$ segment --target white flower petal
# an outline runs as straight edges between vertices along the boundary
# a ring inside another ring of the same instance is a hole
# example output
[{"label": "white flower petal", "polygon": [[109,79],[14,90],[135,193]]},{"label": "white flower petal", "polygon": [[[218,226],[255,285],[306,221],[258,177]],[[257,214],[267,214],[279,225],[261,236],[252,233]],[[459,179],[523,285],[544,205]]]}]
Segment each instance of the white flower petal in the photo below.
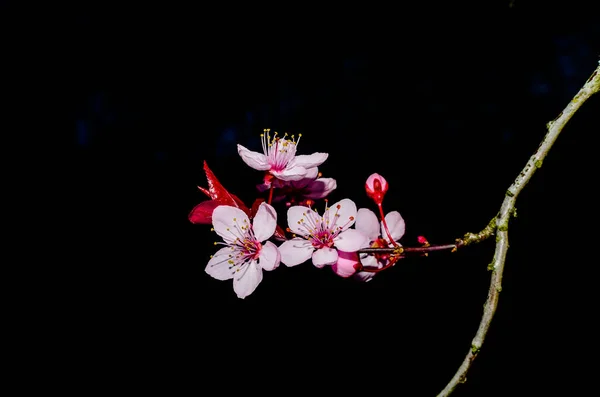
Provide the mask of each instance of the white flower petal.
[{"label": "white flower petal", "polygon": [[260,251],[259,258],[259,264],[262,269],[269,271],[273,270],[279,266],[281,257],[279,251],[277,247],[273,242],[267,241],[263,245]]},{"label": "white flower petal", "polygon": [[271,167],[266,156],[262,153],[251,151],[239,144],[237,145],[238,153],[244,162],[249,166],[254,169],[264,171],[269,170]]},{"label": "white flower petal", "polygon": [[271,237],[274,233],[277,225],[277,214],[274,208],[269,204],[264,202],[259,205],[257,213],[253,219],[253,223],[252,225],[255,237],[257,241],[262,242],[266,240]]},{"label": "white flower petal", "polygon": [[305,188],[306,190],[305,197],[311,199],[320,199],[328,196],[331,192],[337,188],[337,183],[335,179],[331,178],[319,178],[311,182],[309,182]]},{"label": "white flower petal", "polygon": [[365,282],[371,281],[376,274],[377,273],[361,271],[354,274],[353,277],[355,279],[358,281]]},{"label": "white flower petal", "polygon": [[[405,222],[402,217],[398,211],[392,211],[385,216],[385,220],[387,224],[388,228],[393,239],[396,241],[400,239],[404,236],[405,230]],[[383,235],[390,244],[390,242],[384,228],[383,223],[381,224],[382,237]]]},{"label": "white flower petal", "polygon": [[359,231],[355,229],[349,229],[339,234],[335,239],[334,237],[334,246],[340,250],[350,252],[355,252],[360,249],[368,246],[369,242],[368,237]]},{"label": "white flower petal", "polygon": [[361,257],[361,262],[363,266],[363,267],[372,268],[380,268],[384,266],[382,264],[378,262],[377,258],[373,255],[367,255],[366,257],[362,258]]},{"label": "white flower petal", "polygon": [[306,170],[307,171],[305,175],[302,179],[296,181],[292,181],[286,182],[292,187],[297,189],[301,189],[306,187],[318,177],[318,169],[317,167],[313,167]]},{"label": "white flower petal", "polygon": [[289,267],[298,265],[305,262],[311,258],[314,248],[310,242],[301,238],[295,238],[286,241],[279,246],[279,250],[281,257],[281,262]]},{"label": "white flower petal", "polygon": [[248,217],[245,212],[236,207],[224,205],[220,205],[213,210],[212,217],[213,228],[218,235],[224,239],[224,241],[230,244],[237,238],[243,239],[245,233],[240,227],[249,227],[250,225]]},{"label": "white flower petal", "polygon": [[251,294],[256,288],[262,280],[263,276],[262,270],[256,261],[254,259],[248,263],[234,275],[233,282],[233,288],[237,296],[242,299]]},{"label": "white flower petal", "polygon": [[[384,265],[378,263],[377,259],[373,255],[369,255],[361,259],[362,267],[369,268],[380,268]],[[377,273],[364,271],[360,271],[353,275],[353,276],[357,281],[366,282],[370,281]]]},{"label": "white flower petal", "polygon": [[307,174],[306,172],[305,178],[315,180],[318,176],[318,167],[303,167],[307,169]]},{"label": "white flower petal", "polygon": [[293,164],[295,166],[300,166],[306,168],[311,168],[320,166],[328,157],[328,153],[314,153],[310,155],[298,155],[294,157]]},{"label": "white flower petal", "polygon": [[304,206],[291,206],[288,210],[287,214],[288,226],[292,232],[303,237],[311,233],[303,224],[310,221],[308,220],[316,219],[320,220],[321,218],[316,212],[309,208]]},{"label": "white flower petal", "polygon": [[380,222],[376,214],[372,210],[365,208],[360,208],[357,213],[357,216],[355,226],[356,230],[358,230],[368,237],[370,241],[376,240],[380,235]]},{"label": "white flower petal", "polygon": [[338,252],[334,248],[322,248],[315,251],[312,255],[312,262],[316,267],[321,268],[327,265],[332,265],[337,262],[338,258]]},{"label": "white flower petal", "polygon": [[294,166],[292,167],[287,167],[281,171],[271,171],[271,174],[275,176],[275,177],[284,181],[298,181],[304,178],[307,172],[306,168],[299,166]]},{"label": "white flower petal", "polygon": [[329,228],[334,231],[338,229],[345,230],[352,226],[355,222],[357,211],[355,203],[349,199],[344,199],[330,206],[323,216],[324,220]]},{"label": "white flower petal", "polygon": [[228,261],[233,259],[234,252],[231,247],[226,247],[222,248],[215,253],[209,261],[205,269],[206,273],[212,277],[219,280],[227,280],[232,278],[235,271],[236,270],[232,269],[233,264]]}]

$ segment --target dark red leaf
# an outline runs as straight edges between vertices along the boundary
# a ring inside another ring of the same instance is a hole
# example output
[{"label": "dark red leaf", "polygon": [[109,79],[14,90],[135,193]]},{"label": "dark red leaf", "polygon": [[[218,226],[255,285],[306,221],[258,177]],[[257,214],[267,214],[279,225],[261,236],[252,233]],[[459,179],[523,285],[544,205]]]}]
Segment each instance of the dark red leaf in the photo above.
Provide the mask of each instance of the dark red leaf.
[{"label": "dark red leaf", "polygon": [[233,194],[229,193],[216,177],[212,171],[208,166],[206,161],[204,161],[204,169],[208,183],[208,190],[199,186],[197,187],[212,200],[218,203],[216,205],[228,205],[236,207],[249,214],[249,209],[238,197]]},{"label": "dark red leaf", "polygon": [[188,216],[191,223],[198,224],[212,224],[212,211],[220,204],[214,200],[207,200],[195,206]]},{"label": "dark red leaf", "polygon": [[[208,196],[211,200],[202,202],[195,207],[190,213],[188,217],[191,222],[197,224],[212,224],[212,212],[218,205],[228,205],[236,207],[245,212],[251,220],[255,216],[260,204],[265,201],[263,198],[256,199],[250,210],[236,195],[229,193],[216,177],[208,166],[206,161],[204,161],[204,169],[208,183],[208,189],[198,186],[198,189]],[[282,241],[287,240],[284,230],[277,224],[274,236],[277,240]]]}]

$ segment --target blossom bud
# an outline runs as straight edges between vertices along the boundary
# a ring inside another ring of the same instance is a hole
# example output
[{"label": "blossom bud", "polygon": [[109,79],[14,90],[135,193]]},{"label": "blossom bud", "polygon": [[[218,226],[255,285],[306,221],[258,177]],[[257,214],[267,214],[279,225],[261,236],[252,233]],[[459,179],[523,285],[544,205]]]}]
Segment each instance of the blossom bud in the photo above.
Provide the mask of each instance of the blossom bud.
[{"label": "blossom bud", "polygon": [[366,193],[370,198],[374,200],[377,205],[382,204],[383,198],[389,187],[387,181],[380,174],[375,173],[369,176],[365,184]]}]

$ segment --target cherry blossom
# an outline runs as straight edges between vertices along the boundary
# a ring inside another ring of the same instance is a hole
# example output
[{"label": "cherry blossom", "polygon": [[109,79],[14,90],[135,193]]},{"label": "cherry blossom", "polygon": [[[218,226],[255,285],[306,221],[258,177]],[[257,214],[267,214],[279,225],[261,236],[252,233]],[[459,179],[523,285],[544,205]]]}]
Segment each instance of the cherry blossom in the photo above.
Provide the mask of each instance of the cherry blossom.
[{"label": "cherry blossom", "polygon": [[327,265],[334,265],[339,260],[338,250],[345,252],[355,252],[368,243],[367,236],[355,229],[349,229],[354,224],[357,211],[355,203],[349,199],[344,199],[326,208],[322,217],[310,207],[302,206],[293,206],[288,209],[287,217],[289,228],[296,236],[280,245],[279,249],[282,263],[289,267],[298,265],[310,259],[316,267],[321,268]]},{"label": "cherry blossom", "polygon": [[262,270],[271,271],[279,266],[281,257],[276,245],[268,240],[274,233],[277,225],[277,215],[273,207],[266,203],[261,203],[257,212],[251,224],[245,212],[233,206],[223,205],[216,207],[212,214],[212,221],[214,230],[224,241],[225,247],[220,249],[210,259],[205,270],[212,277],[219,280],[233,279],[233,288],[237,296],[242,299],[251,294],[262,280],[263,276]]},{"label": "cherry blossom", "polygon": [[[314,153],[310,155],[296,155],[297,146],[300,140],[301,133],[296,141],[294,135],[288,138],[287,132],[283,137],[277,137],[277,131],[272,138],[270,135],[270,130],[266,129],[261,136],[263,153],[251,151],[240,144],[237,145],[239,155],[245,163],[256,170],[267,171],[270,176],[286,181],[298,181],[306,177],[308,170],[322,164],[328,157],[328,153]],[[265,178],[265,183],[270,183],[272,178]]]},{"label": "cherry blossom", "polygon": [[[362,208],[358,210],[355,228],[368,237],[369,242],[368,246],[375,248],[382,247],[389,247],[392,243],[387,236],[383,222],[380,222],[378,218],[374,212],[366,208]],[[405,224],[404,220],[398,211],[393,211],[385,215],[385,221],[391,236],[396,242],[404,236],[405,230]],[[373,255],[361,254],[361,262],[363,266],[381,268],[386,264],[389,259],[389,254],[375,254]],[[363,271],[355,273],[354,278],[363,281],[370,281],[376,273]]]}]

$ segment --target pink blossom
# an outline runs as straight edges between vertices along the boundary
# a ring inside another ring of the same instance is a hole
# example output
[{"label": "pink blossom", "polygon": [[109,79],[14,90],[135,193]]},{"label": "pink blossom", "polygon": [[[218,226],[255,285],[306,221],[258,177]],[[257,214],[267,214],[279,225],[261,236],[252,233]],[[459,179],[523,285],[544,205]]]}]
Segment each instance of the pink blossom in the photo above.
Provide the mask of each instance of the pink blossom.
[{"label": "pink blossom", "polygon": [[319,268],[337,263],[339,257],[338,250],[348,252],[355,252],[368,243],[367,237],[357,230],[349,228],[354,224],[357,212],[355,203],[349,199],[344,199],[327,208],[321,216],[310,207],[300,206],[293,206],[288,209],[287,217],[290,230],[297,236],[281,244],[279,248],[281,255],[281,262],[288,266],[295,266],[311,259],[314,265]]},{"label": "pink blossom", "polygon": [[[243,146],[238,144],[238,152],[244,162],[251,167],[257,170],[266,171],[274,177],[286,181],[297,181],[305,178],[309,168],[317,167],[323,163],[328,157],[328,153],[316,153],[309,155],[296,155],[297,146],[301,137],[301,133],[296,141],[293,135],[289,139],[286,134],[282,137],[277,137],[277,131],[272,138],[270,135],[270,130],[266,129],[261,137],[263,153],[251,151]],[[267,183],[271,181],[266,180]]]},{"label": "pink blossom", "polygon": [[278,267],[280,262],[280,254],[275,244],[267,240],[274,234],[277,225],[276,220],[277,216],[273,207],[266,203],[261,203],[251,225],[245,212],[233,206],[223,205],[216,207],[212,214],[212,221],[214,230],[224,241],[225,247],[220,249],[210,259],[205,269],[209,275],[219,280],[233,279],[233,287],[237,296],[242,299],[251,294],[262,280],[262,270],[270,271]]},{"label": "pink blossom", "polygon": [[[391,243],[385,231],[383,224],[378,218],[374,212],[366,208],[360,208],[357,213],[356,228],[358,230],[368,237],[369,242],[368,246],[375,248],[378,247],[389,247]],[[385,216],[386,223],[391,236],[396,242],[403,237],[405,230],[405,223],[402,217],[398,211],[392,211]],[[361,254],[361,263],[366,267],[381,268],[386,264],[389,259],[389,255],[375,254],[373,255]],[[355,274],[354,277],[362,281],[370,281],[376,273],[363,271]]]}]

